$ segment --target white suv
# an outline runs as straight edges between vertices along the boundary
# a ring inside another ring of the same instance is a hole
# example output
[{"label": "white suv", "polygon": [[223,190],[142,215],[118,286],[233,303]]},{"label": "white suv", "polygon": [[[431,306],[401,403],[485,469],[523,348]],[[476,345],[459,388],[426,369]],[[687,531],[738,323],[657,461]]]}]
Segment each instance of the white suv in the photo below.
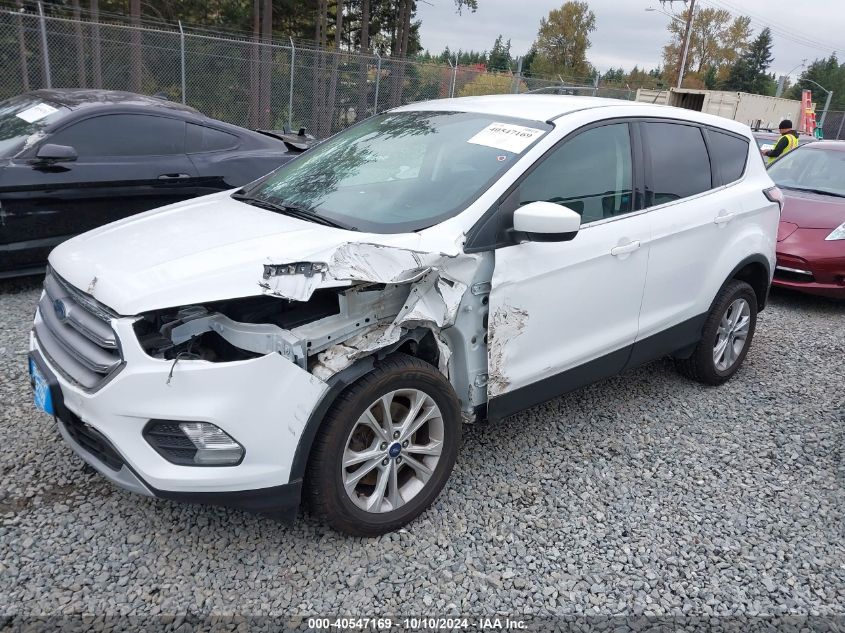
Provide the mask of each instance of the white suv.
[{"label": "white suv", "polygon": [[316,514],[340,531],[375,536],[397,528],[420,514],[442,490],[457,457],[462,421],[495,420],[661,356],[673,355],[683,373],[708,385],[720,384],[736,372],[748,351],[774,268],[780,194],[766,174],[748,127],[697,112],[647,104],[566,96],[512,95],[433,101],[399,108],[353,126],[242,190],[210,195],[122,220],[70,240],[53,251],[31,338],[30,366],[38,406],[57,417],[60,433],[81,457],[114,483],[147,495],[229,505],[291,517],[304,494]]}]

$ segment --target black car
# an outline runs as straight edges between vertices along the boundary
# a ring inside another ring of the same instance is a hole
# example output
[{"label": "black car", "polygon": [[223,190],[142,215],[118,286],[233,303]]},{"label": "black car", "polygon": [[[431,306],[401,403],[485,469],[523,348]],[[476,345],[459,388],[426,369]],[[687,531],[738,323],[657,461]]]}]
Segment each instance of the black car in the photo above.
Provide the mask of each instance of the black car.
[{"label": "black car", "polygon": [[274,132],[252,131],[206,117],[192,108],[154,97],[114,91],[73,89],[34,91],[0,102],[0,278],[41,272],[51,248],[74,235],[136,213],[197,196],[239,187],[263,176],[307,148],[309,137],[292,135],[286,138]]}]

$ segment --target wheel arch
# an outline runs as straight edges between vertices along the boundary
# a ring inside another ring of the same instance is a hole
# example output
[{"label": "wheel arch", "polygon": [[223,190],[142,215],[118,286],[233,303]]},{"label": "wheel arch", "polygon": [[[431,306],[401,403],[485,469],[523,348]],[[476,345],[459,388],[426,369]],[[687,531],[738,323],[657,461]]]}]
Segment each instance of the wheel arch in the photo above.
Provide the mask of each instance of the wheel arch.
[{"label": "wheel arch", "polygon": [[379,361],[399,352],[417,358],[438,367],[439,353],[433,331],[427,328],[417,328],[409,332],[393,345],[377,350],[366,356],[357,360],[350,366],[332,376],[327,382],[329,387],[311,413],[299,438],[289,476],[289,482],[301,481],[304,477],[314,441],[324,421],[326,414],[340,394],[359,379],[375,370]]},{"label": "wheel arch", "polygon": [[733,280],[739,280],[748,283],[754,291],[757,299],[758,308],[758,312],[763,310],[766,305],[772,276],[771,273],[770,263],[762,254],[748,256],[738,264],[737,264],[723,283],[719,290]]}]

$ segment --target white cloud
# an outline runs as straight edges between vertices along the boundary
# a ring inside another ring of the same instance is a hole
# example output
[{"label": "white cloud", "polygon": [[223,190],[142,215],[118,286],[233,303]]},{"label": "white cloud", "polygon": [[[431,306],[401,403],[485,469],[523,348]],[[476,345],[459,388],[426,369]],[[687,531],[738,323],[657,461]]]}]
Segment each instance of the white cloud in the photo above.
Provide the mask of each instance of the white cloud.
[{"label": "white cloud", "polygon": [[[422,20],[421,37],[423,46],[433,53],[442,51],[447,45],[453,50],[490,50],[498,33],[512,40],[512,52],[516,55],[525,54],[535,39],[541,18],[546,16],[551,9],[560,7],[563,0],[478,0],[479,8],[476,13],[455,14],[454,0],[420,0],[418,4],[418,18]],[[635,65],[650,68],[662,64],[662,48],[668,38],[666,25],[669,18],[657,12],[646,12],[645,8],[658,4],[658,0],[587,0],[597,19],[597,29],[592,36],[592,46],[587,56],[601,71],[620,66],[628,70]],[[801,43],[789,40],[775,33],[774,38],[772,71],[778,73],[788,72],[805,59],[810,60],[828,56],[832,51],[825,47],[840,42],[845,31],[845,11],[830,8],[820,12],[801,9],[794,0],[740,0],[734,0],[699,0],[699,6],[710,6],[714,3],[729,7],[735,13],[746,12],[754,18],[754,31],[760,31],[763,22],[773,23],[781,30],[811,41]],[[845,54],[840,52],[840,60],[845,60]]]}]

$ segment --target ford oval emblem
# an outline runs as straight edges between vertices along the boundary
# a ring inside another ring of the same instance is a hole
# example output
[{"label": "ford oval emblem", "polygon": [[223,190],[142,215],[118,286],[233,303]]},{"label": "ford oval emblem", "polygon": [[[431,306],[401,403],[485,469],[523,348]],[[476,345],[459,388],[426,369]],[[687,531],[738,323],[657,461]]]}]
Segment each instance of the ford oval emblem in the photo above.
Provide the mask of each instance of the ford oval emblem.
[{"label": "ford oval emblem", "polygon": [[67,312],[66,307],[64,303],[61,299],[56,299],[53,303],[54,310],[59,321],[64,322],[67,318]]}]

